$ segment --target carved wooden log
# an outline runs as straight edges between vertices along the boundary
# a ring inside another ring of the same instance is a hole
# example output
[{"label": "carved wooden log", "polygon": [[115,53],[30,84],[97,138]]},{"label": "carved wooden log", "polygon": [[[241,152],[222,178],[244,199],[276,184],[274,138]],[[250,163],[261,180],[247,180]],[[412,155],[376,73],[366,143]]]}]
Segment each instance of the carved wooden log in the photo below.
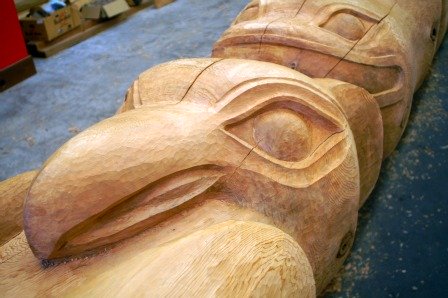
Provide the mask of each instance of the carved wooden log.
[{"label": "carved wooden log", "polygon": [[[295,69],[264,62],[234,59],[194,59],[180,60],[155,67],[144,73],[134,82],[116,116],[102,121],[70,140],[48,160],[31,185],[24,207],[24,232],[0,247],[0,292],[10,296],[34,295],[38,293],[57,295],[137,295],[146,292],[158,296],[205,295],[314,296],[321,293],[343,263],[353,242],[358,209],[375,185],[383,156],[393,150],[404,128],[413,93],[421,81],[446,29],[446,5],[440,1],[425,1],[426,9],[417,13],[416,1],[323,1],[267,1],[250,3],[215,47],[214,56],[248,58],[275,62]],[[15,179],[0,184],[0,202],[13,199],[8,196]],[[16,195],[22,196],[35,174],[29,174]],[[9,229],[3,238],[6,242],[20,228],[17,224]],[[53,268],[42,269],[32,252],[46,265],[59,264]],[[7,212],[4,222],[15,221],[16,217]],[[311,79],[295,70],[320,78]],[[418,22],[411,22],[409,17],[417,17]]]},{"label": "carved wooden log", "polygon": [[[317,288],[320,292],[339,269],[347,255],[355,232],[360,189],[359,173],[355,142],[366,151],[373,151],[363,162],[372,164],[372,170],[364,182],[375,183],[380,168],[382,139],[380,111],[374,99],[361,88],[343,82],[328,80],[312,80],[297,72],[275,64],[245,60],[198,59],[177,61],[156,67],[141,75],[129,92],[120,114],[98,124],[74,137],[49,159],[33,184],[26,201],[24,214],[27,239],[37,257],[44,259],[66,257],[125,239],[183,212],[190,212],[205,201],[218,199],[244,208],[293,237],[306,253],[313,270]],[[356,127],[354,139],[349,125],[360,121],[354,111],[373,120]]]},{"label": "carved wooden log", "polygon": [[[155,229],[149,230],[119,245],[92,257],[66,260],[62,263],[45,269],[36,261],[29,248],[23,233],[1,248],[0,253],[0,270],[2,295],[9,297],[49,296],[98,297],[126,297],[145,296],[170,297],[250,296],[271,297],[275,296],[315,297],[315,287],[311,267],[303,251],[291,237],[270,225],[250,221],[246,221],[247,213],[224,203],[208,201],[193,212],[182,217],[182,220],[173,219]],[[229,216],[236,217],[239,212],[243,221],[225,220]],[[219,216],[222,222],[213,224]],[[205,226],[203,221],[208,221],[209,225]]]},{"label": "carved wooden log", "polygon": [[435,52],[442,40],[446,30],[446,3],[441,0],[382,0],[378,1],[288,0],[255,0],[250,3],[236,19],[234,23],[214,46],[213,57],[226,57],[252,59],[273,62],[290,67],[312,77],[333,78],[363,87],[375,96],[382,111],[384,127],[384,156],[386,157],[393,151],[399,140],[406,125],[410,110],[413,94],[420,85],[427,73]]}]

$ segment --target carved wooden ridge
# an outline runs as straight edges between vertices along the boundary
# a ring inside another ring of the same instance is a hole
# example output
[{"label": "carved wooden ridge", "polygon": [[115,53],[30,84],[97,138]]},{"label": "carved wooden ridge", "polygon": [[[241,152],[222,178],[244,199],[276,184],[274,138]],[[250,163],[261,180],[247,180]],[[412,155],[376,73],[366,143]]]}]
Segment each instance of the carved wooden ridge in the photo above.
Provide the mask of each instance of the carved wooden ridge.
[{"label": "carved wooden ridge", "polygon": [[373,0],[369,1],[299,0],[262,0],[250,2],[214,46],[212,58],[184,59],[162,64],[142,73],[129,89],[124,102],[115,116],[100,122],[74,137],[55,152],[39,171],[26,173],[0,183],[0,202],[4,206],[0,232],[0,291],[8,296],[87,296],[288,296],[313,297],[322,293],[341,267],[349,253],[356,230],[358,211],[375,186],[383,159],[394,150],[406,125],[413,95],[427,73],[435,52],[441,43],[447,27],[446,3],[440,0]]}]

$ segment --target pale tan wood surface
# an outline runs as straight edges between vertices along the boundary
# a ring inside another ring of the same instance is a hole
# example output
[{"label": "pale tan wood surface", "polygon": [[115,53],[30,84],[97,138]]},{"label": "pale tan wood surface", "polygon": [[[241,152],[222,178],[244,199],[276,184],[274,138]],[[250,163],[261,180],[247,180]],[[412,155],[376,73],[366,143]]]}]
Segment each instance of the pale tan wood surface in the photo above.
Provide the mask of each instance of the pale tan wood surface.
[{"label": "pale tan wood surface", "polygon": [[383,158],[383,129],[381,111],[375,99],[366,90],[354,85],[331,79],[316,79],[321,83],[328,87],[333,93],[337,102],[339,103],[345,114],[349,123],[355,139],[359,166],[360,180],[360,201],[359,208],[363,205],[374,188],[378,178]]},{"label": "pale tan wood surface", "polygon": [[72,296],[105,296],[128,297],[145,296],[172,297],[228,297],[232,296],[245,297],[253,296],[262,297],[315,297],[315,289],[312,269],[304,253],[293,239],[281,231],[270,226],[257,223],[239,222],[232,221],[212,226],[153,250],[149,250],[128,260],[123,264],[101,274],[90,280],[84,285],[69,294]]},{"label": "pale tan wood surface", "polygon": [[427,73],[437,47],[440,43],[446,30],[446,6],[441,0],[413,1],[408,0],[356,1],[337,1],[327,0],[309,1],[299,0],[277,1],[252,1],[236,19],[233,26],[228,29],[214,46],[213,57],[225,57],[253,59],[277,63],[297,70],[312,77],[331,78],[352,83],[364,88],[374,95],[381,107],[384,127],[384,157],[390,155],[400,139],[408,118],[413,95]]},{"label": "pale tan wood surface", "polygon": [[23,229],[23,207],[26,194],[30,187],[33,180],[37,174],[37,171],[29,171],[0,182],[0,245],[5,243],[20,233]]},{"label": "pale tan wood surface", "polygon": [[[382,161],[395,147],[405,127],[414,91],[421,83],[446,30],[446,4],[438,0],[420,2],[399,0],[341,1],[272,0],[251,2],[214,47],[214,58],[177,60],[157,66],[141,74],[132,85],[116,115],[97,124],[74,137],[50,157],[34,180],[35,174],[0,183],[0,204],[9,204],[4,217],[5,229],[0,250],[0,292],[10,297],[25,296],[285,296],[312,297],[322,292],[341,267],[350,250],[355,233],[358,211],[375,185]],[[29,190],[24,207],[24,232],[13,238],[20,230],[19,218],[22,197]],[[228,59],[234,57],[254,60]]]},{"label": "pale tan wood surface", "polygon": [[273,225],[293,237],[306,253],[313,270],[318,292],[322,290],[340,268],[352,243],[356,224],[360,190],[359,170],[354,139],[346,116],[325,82],[320,83],[285,67],[265,62],[231,59],[191,59],[167,63],[143,73],[130,89],[121,113],[94,126],[79,134],[59,149],[47,162],[32,186],[25,207],[25,233],[36,256],[43,259],[71,256],[125,239],[196,206],[211,197],[218,197],[222,200],[256,212],[270,219]]},{"label": "pale tan wood surface", "polygon": [[269,220],[261,215],[218,200],[210,199],[194,209],[189,210],[160,224],[154,229],[150,229],[134,237],[93,255],[83,256],[62,260],[46,268],[34,257],[22,233],[0,249],[0,275],[3,277],[0,282],[0,290],[6,297],[29,296],[70,296],[121,297],[150,296],[155,297],[228,296],[268,295],[310,297],[315,297],[315,287],[311,268],[304,253],[291,237],[268,224]]}]

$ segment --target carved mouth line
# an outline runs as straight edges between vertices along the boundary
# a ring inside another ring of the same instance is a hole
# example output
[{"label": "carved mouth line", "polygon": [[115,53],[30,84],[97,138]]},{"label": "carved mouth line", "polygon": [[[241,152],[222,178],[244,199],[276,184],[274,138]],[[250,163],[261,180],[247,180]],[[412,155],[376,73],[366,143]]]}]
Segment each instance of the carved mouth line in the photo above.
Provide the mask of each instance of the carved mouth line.
[{"label": "carved mouth line", "polygon": [[[117,205],[108,208],[93,218],[83,222],[82,225],[89,227],[83,229],[60,246],[60,249],[70,251],[74,249],[79,250],[81,246],[85,250],[91,249],[116,242],[135,235],[142,231],[155,225],[181,211],[193,204],[197,203],[195,199],[201,194],[207,191],[221,177],[227,173],[219,167],[212,165],[205,165],[182,171],[169,175],[152,183],[143,189],[138,191]],[[66,234],[70,234],[74,230],[80,230],[79,227],[75,227]],[[63,239],[68,237],[60,237]]]}]

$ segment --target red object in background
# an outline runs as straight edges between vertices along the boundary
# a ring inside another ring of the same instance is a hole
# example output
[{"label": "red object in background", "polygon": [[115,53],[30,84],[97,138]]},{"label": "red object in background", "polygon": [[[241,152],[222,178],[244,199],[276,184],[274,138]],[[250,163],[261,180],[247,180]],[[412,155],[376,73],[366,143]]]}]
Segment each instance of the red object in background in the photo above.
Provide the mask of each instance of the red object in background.
[{"label": "red object in background", "polygon": [[13,0],[0,0],[0,90],[2,91],[18,83],[36,73],[36,72],[32,58],[28,55],[18,18],[15,6]]},{"label": "red object in background", "polygon": [[0,69],[5,68],[27,57],[28,55],[18,19],[15,6],[13,0],[0,0],[0,34],[1,32],[0,41]]}]

